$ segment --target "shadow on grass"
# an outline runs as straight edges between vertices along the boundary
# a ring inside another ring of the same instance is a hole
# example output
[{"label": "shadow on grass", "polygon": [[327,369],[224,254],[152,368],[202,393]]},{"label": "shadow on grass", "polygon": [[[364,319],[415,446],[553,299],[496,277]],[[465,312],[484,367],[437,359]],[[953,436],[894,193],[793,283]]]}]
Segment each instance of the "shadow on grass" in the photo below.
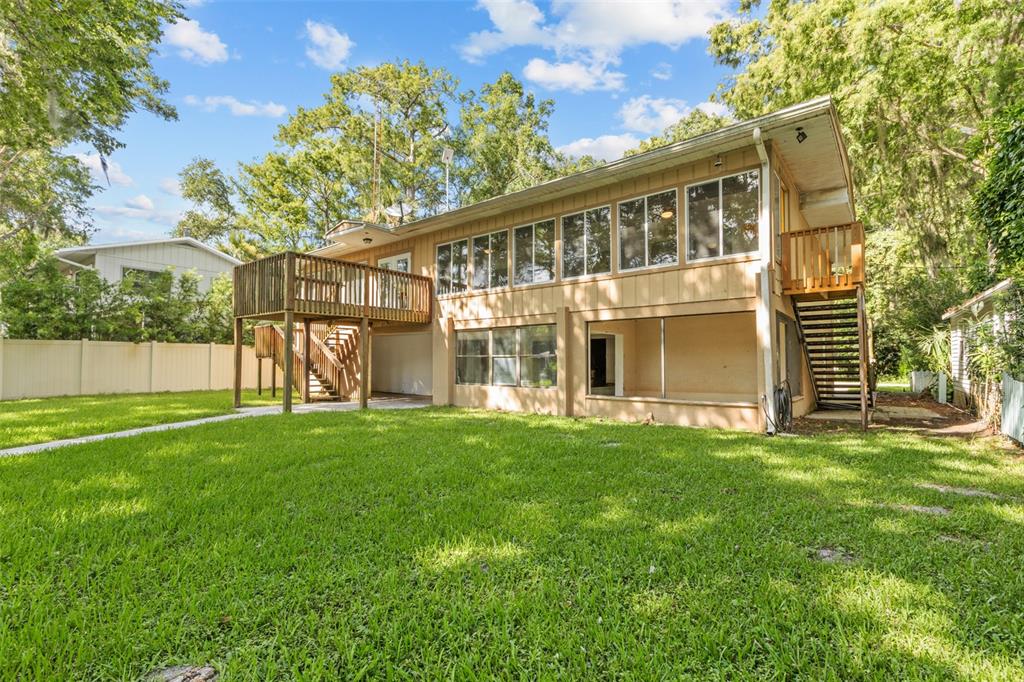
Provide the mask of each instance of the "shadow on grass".
[{"label": "shadow on grass", "polygon": [[[981,487],[1002,494],[1021,494],[1021,467],[958,443],[882,435],[768,439],[747,434],[431,408],[426,410],[275,416],[102,443],[0,462],[0,585],[7,585],[0,613],[0,669],[6,677],[136,677],[161,664],[210,661],[239,677],[473,675],[601,677],[867,677],[1012,678],[1024,675],[1019,557],[1024,551],[1019,502],[948,496],[914,486],[925,481]],[[821,547],[841,547],[856,558],[851,564],[824,564],[810,558]],[[953,514],[931,518],[883,505],[946,505]]]}]

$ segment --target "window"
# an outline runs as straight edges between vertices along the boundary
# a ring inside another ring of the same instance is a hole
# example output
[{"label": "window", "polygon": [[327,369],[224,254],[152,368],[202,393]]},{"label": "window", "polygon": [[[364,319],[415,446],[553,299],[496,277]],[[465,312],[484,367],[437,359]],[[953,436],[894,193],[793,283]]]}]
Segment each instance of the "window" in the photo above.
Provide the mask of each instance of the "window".
[{"label": "window", "polygon": [[687,187],[687,260],[696,260],[750,253],[758,250],[759,206],[759,170],[746,172]]},{"label": "window", "polygon": [[619,215],[618,232],[620,255],[619,270],[627,270],[653,266],[674,264],[678,262],[677,229],[677,203],[675,190],[660,193],[620,203],[618,207]]},{"label": "window", "polygon": [[126,266],[122,266],[121,270],[122,274],[122,279],[130,279],[134,290],[144,289],[147,284],[158,282],[166,271],[149,270],[145,269]]},{"label": "window", "polygon": [[460,331],[456,333],[456,384],[537,387],[554,387],[557,383],[556,325],[534,325],[523,327],[510,327],[487,330]]},{"label": "window", "polygon": [[465,239],[437,246],[437,269],[436,292],[440,295],[465,291],[467,287],[468,247],[468,240]]},{"label": "window", "polygon": [[508,231],[504,230],[485,235],[480,235],[473,238],[473,274],[472,285],[474,289],[483,289],[507,286],[508,282]]},{"label": "window", "polygon": [[490,384],[489,363],[489,334],[488,330],[458,332],[456,336],[456,352],[457,356],[456,367],[456,384]]},{"label": "window", "polygon": [[610,207],[602,207],[563,217],[562,222],[562,276],[566,278],[611,272],[611,252]]},{"label": "window", "polygon": [[554,279],[555,258],[554,239],[554,219],[515,228],[514,233],[513,255],[514,265],[514,284],[518,285],[548,282]]},{"label": "window", "polygon": [[411,271],[411,253],[407,252],[397,255],[378,259],[377,263],[377,267],[407,273]]}]

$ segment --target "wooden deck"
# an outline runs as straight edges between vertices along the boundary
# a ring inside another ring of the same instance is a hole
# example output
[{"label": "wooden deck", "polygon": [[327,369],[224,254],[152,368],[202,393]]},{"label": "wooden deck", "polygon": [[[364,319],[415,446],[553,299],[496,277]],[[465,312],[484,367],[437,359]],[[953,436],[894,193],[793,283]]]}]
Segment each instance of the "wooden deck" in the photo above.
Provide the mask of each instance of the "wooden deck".
[{"label": "wooden deck", "polygon": [[783,294],[803,298],[853,297],[865,281],[864,251],[864,230],[861,223],[849,224],[782,233],[782,278]]},{"label": "wooden deck", "polygon": [[234,314],[236,318],[284,320],[288,312],[296,319],[339,319],[424,324],[431,322],[432,282],[426,277],[349,262],[293,252],[286,252],[236,266],[234,270]]}]

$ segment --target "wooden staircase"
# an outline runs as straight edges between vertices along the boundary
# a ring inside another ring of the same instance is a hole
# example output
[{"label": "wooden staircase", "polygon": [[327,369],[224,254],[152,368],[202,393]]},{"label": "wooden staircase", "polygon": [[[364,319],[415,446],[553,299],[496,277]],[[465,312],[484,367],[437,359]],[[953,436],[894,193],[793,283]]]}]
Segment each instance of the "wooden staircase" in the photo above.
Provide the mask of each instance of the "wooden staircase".
[{"label": "wooden staircase", "polygon": [[867,368],[869,352],[866,339],[863,294],[858,290],[856,297],[794,301],[794,307],[812,377],[816,404],[821,409],[866,409],[870,396]]},{"label": "wooden staircase", "polygon": [[[309,393],[302,398],[307,401],[329,401],[348,400],[358,387],[357,361],[359,329],[351,325],[324,323],[310,324]],[[286,355],[284,351],[285,338],[284,329],[278,325],[264,325],[256,328],[257,338],[257,349],[266,349],[257,357],[271,357],[275,366],[283,370]],[[303,376],[305,340],[302,325],[295,325],[293,336],[293,386],[302,395],[305,388]]]}]

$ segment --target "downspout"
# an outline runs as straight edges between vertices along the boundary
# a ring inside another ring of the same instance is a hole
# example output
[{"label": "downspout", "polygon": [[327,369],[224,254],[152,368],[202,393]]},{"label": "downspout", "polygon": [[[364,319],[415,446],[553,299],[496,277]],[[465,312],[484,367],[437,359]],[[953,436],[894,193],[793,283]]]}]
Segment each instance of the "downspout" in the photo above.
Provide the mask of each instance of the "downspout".
[{"label": "downspout", "polygon": [[775,434],[776,413],[774,401],[775,387],[773,340],[774,336],[771,271],[772,256],[771,227],[770,162],[762,137],[761,129],[758,127],[753,130],[753,141],[761,163],[759,188],[761,193],[758,227],[760,261],[759,266],[756,307],[756,323],[758,344],[762,354],[763,376],[763,391],[761,395],[761,402],[766,418],[765,428],[768,434]]}]

